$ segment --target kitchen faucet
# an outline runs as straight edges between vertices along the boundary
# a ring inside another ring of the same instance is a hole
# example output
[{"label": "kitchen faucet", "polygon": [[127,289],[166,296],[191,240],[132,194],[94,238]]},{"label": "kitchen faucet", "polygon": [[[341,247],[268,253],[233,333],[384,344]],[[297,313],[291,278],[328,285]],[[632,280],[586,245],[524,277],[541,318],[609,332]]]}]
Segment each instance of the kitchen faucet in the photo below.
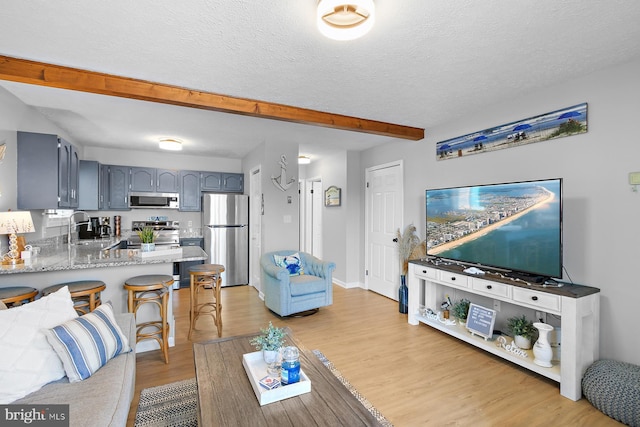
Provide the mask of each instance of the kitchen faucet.
[{"label": "kitchen faucet", "polygon": [[72,225],[74,222],[73,220],[75,215],[79,213],[83,214],[87,219],[87,221],[85,222],[79,222],[74,224],[74,226],[83,225],[83,224],[87,224],[87,231],[92,231],[91,220],[90,216],[84,211],[75,211],[71,213],[71,215],[67,218],[69,219],[68,228],[68,237],[67,242],[70,246],[72,242]]}]

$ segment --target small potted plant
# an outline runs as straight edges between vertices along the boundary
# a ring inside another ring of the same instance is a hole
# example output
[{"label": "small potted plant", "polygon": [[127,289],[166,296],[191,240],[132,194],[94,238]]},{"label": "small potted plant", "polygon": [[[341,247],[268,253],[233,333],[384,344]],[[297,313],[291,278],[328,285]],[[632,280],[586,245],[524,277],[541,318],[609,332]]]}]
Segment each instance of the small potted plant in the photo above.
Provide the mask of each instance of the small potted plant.
[{"label": "small potted plant", "polygon": [[535,329],[532,322],[526,319],[525,315],[508,318],[507,323],[507,328],[514,336],[514,341],[515,345],[522,349],[531,349],[531,340],[534,334]]},{"label": "small potted plant", "polygon": [[150,227],[145,227],[141,229],[136,231],[141,241],[141,252],[150,252],[155,250],[155,245],[154,241],[157,236],[156,232]]},{"label": "small potted plant", "polygon": [[267,370],[270,375],[275,375],[279,374],[279,370],[276,366],[279,358],[279,352],[284,343],[284,338],[286,334],[284,328],[274,327],[270,321],[267,328],[261,330],[261,334],[256,336],[250,340],[250,344],[256,347],[257,350],[261,350],[263,353],[263,358],[268,366]]},{"label": "small potted plant", "polygon": [[454,317],[457,318],[461,325],[466,323],[466,322],[470,304],[469,300],[464,298],[454,303],[451,312]]}]

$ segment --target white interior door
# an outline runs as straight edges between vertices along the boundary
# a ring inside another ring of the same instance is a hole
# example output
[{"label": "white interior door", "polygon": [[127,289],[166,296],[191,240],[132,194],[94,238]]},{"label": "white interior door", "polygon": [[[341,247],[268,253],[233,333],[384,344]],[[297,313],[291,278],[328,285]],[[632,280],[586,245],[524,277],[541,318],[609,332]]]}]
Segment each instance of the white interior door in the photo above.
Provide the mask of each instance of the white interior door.
[{"label": "white interior door", "polygon": [[261,168],[258,166],[251,170],[250,183],[250,195],[249,199],[250,209],[249,227],[250,239],[249,259],[250,271],[250,285],[257,289],[261,295],[261,273],[260,268],[261,246],[261,228],[263,209],[263,198],[261,184]]},{"label": "white interior door", "polygon": [[322,181],[318,178],[304,180],[300,184],[301,200],[300,205],[301,209],[300,211],[301,237],[300,248],[304,251],[322,259],[322,214],[323,204]]},{"label": "white interior door", "polygon": [[311,254],[318,258],[322,259],[322,237],[323,233],[322,226],[322,218],[323,200],[322,183],[321,179],[312,182],[311,186],[312,188],[312,216],[311,220],[312,224],[312,230],[311,234],[312,238],[311,250]]},{"label": "white interior door", "polygon": [[396,237],[396,232],[401,226],[403,214],[403,181],[402,162],[400,161],[370,168],[366,170],[366,242],[366,270],[365,283],[368,289],[395,300],[398,300],[399,276],[399,263],[396,243],[392,240]]}]

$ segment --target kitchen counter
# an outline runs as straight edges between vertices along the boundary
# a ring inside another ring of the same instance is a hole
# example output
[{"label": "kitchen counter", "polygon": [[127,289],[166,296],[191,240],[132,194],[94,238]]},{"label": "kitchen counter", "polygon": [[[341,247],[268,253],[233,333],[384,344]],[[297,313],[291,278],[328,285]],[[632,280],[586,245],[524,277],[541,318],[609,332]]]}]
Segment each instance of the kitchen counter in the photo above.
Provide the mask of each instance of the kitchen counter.
[{"label": "kitchen counter", "polygon": [[[123,287],[125,281],[134,276],[153,274],[173,275],[174,262],[207,260],[207,253],[197,246],[184,246],[180,254],[171,253],[166,255],[147,257],[140,257],[139,250],[129,249],[107,249],[112,246],[118,247],[118,240],[109,240],[85,242],[71,245],[46,242],[40,242],[33,245],[40,247],[40,253],[19,266],[1,266],[0,271],[0,288],[14,286],[29,286],[41,290],[51,285],[82,280],[102,280],[107,288],[101,292],[101,300],[105,302],[110,301],[116,313],[127,312],[127,293]],[[136,315],[138,323],[157,319],[157,307],[151,304],[146,304],[139,309]],[[175,321],[172,308],[173,290],[169,287],[169,305],[168,309],[169,333],[169,347],[175,346]],[[159,349],[159,344],[154,340],[142,340],[136,347],[137,352]]]},{"label": "kitchen counter", "polygon": [[[142,257],[138,249],[105,249],[118,242],[102,242],[98,241],[87,244],[69,245],[61,245],[57,247],[47,248],[37,256],[25,261],[25,263],[15,266],[1,266],[0,275],[16,274],[99,268],[120,267],[134,265],[141,265],[206,260],[208,255],[198,246],[182,246],[182,254],[171,254],[148,257]],[[163,251],[155,251],[159,254]]]}]

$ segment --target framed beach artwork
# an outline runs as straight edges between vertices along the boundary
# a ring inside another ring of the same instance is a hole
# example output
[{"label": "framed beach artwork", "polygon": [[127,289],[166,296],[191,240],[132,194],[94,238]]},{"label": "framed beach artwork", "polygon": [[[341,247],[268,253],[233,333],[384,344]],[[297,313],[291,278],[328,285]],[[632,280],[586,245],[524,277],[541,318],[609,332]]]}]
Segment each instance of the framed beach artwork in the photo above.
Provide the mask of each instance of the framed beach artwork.
[{"label": "framed beach artwork", "polygon": [[436,154],[437,160],[444,160],[461,157],[508,148],[580,134],[587,132],[587,102],[577,105],[526,119],[498,126],[436,143]]}]

